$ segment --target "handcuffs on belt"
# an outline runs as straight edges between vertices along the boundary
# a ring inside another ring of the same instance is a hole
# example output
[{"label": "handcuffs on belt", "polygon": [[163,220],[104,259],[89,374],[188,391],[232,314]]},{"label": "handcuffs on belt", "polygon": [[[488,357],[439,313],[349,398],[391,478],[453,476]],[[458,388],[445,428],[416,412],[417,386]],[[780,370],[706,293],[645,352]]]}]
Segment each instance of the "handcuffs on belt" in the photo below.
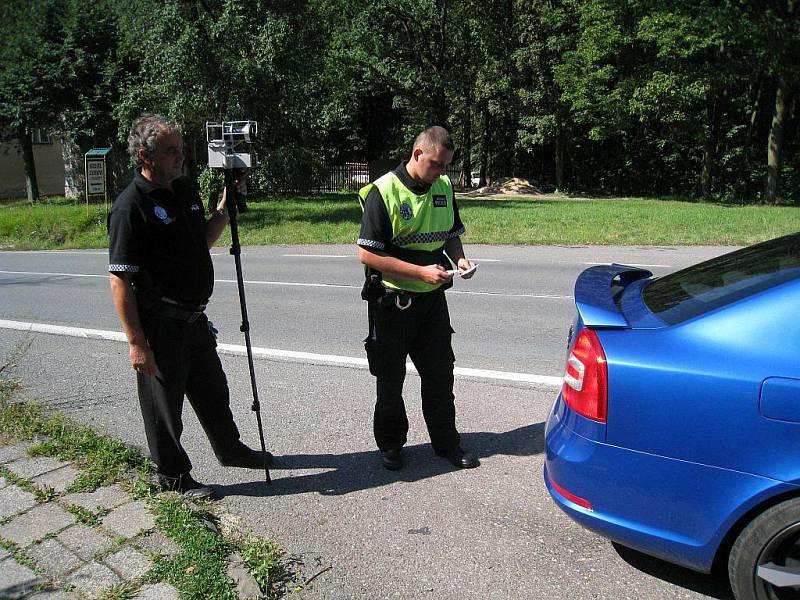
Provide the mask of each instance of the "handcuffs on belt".
[{"label": "handcuffs on belt", "polygon": [[[412,303],[412,298],[410,295],[403,293],[396,293],[395,299],[395,303],[396,307],[400,310],[405,310],[409,308]],[[401,302],[401,295],[408,301],[403,305]]]}]

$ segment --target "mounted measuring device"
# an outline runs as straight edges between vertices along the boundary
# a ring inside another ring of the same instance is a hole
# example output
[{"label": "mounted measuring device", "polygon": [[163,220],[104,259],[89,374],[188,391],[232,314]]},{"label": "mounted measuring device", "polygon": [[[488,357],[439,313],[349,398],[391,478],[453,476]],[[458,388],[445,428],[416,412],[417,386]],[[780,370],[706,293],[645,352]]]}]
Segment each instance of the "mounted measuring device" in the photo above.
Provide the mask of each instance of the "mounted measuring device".
[{"label": "mounted measuring device", "polygon": [[[224,179],[232,241],[230,252],[234,256],[242,322],[240,330],[244,333],[253,398],[252,410],[256,415],[262,452],[267,456],[261,413],[255,374],[241,263],[241,251],[238,230],[237,213],[247,212],[245,198],[237,193],[235,183],[238,175],[246,169],[257,166],[258,160],[252,146],[256,138],[258,126],[256,121],[237,121],[206,122],[206,131],[208,150],[208,167],[224,169]],[[271,483],[268,465],[265,461],[264,468],[266,483]]]}]

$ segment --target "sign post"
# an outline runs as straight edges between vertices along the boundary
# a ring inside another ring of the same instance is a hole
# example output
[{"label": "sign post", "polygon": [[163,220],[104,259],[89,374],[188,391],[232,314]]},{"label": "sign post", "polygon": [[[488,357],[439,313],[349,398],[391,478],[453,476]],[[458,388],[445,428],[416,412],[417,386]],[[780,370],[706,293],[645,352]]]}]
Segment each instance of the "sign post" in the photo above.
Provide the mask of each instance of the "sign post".
[{"label": "sign post", "polygon": [[106,204],[106,209],[108,212],[108,193],[107,176],[108,170],[107,157],[112,148],[94,148],[85,153],[85,173],[87,212],[88,215],[90,199],[95,198],[103,197]]}]

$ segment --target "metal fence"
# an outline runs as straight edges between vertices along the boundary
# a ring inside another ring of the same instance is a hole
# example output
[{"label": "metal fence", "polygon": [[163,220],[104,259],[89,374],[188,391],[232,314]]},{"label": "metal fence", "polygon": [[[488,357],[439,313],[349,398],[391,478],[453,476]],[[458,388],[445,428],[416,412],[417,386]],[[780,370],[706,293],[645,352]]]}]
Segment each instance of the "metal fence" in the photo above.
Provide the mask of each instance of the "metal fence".
[{"label": "metal fence", "polygon": [[369,182],[369,167],[368,163],[362,163],[351,162],[337,165],[329,165],[327,168],[327,177],[324,177],[322,181],[315,191],[319,193],[332,192],[337,192],[343,190],[358,190]]},{"label": "metal fence", "polygon": [[[332,164],[327,166],[318,184],[309,190],[281,189],[280,193],[299,193],[303,192],[320,193],[327,193],[343,191],[356,191],[388,170],[394,167],[396,163],[384,160],[385,164],[373,164],[373,172],[371,176],[369,163],[351,162],[340,164]],[[460,175],[460,167],[456,165],[450,165],[447,170],[447,174],[456,185]]]}]

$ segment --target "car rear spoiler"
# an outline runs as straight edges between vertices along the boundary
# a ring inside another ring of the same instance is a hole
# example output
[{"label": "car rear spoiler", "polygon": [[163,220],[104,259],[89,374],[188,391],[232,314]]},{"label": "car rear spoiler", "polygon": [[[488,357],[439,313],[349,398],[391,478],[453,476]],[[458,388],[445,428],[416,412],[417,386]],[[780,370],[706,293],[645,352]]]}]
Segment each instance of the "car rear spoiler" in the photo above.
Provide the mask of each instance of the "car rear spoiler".
[{"label": "car rear spoiler", "polygon": [[630,325],[615,302],[613,288],[618,286],[623,288],[635,281],[653,275],[649,270],[614,263],[610,265],[600,265],[591,267],[583,271],[576,280],[574,296],[578,312],[585,326],[599,328],[625,328]]}]

